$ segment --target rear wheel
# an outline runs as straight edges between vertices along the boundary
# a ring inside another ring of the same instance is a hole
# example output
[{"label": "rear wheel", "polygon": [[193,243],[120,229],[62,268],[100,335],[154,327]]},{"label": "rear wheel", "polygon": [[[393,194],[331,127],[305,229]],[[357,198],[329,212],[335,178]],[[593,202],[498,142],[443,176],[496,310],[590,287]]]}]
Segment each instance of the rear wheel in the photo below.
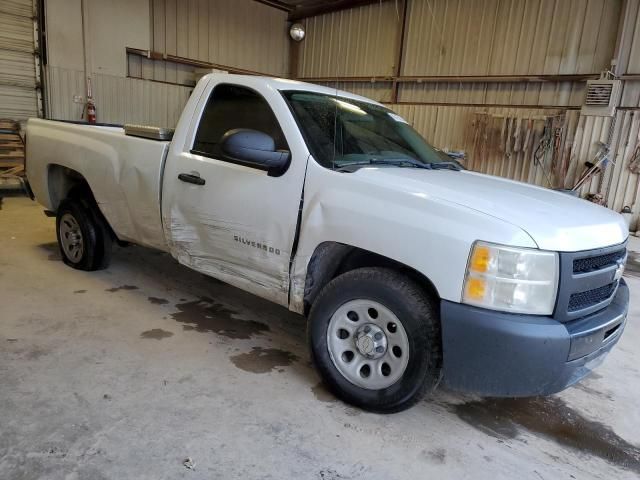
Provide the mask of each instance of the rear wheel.
[{"label": "rear wheel", "polygon": [[91,271],[106,268],[110,261],[112,246],[112,240],[110,232],[99,212],[86,200],[73,198],[64,200],[58,208],[56,220],[56,229],[58,242],[62,258],[65,263],[75,269]]},{"label": "rear wheel", "polygon": [[436,386],[440,377],[442,360],[440,326],[435,300],[410,278],[393,270],[378,268],[363,268],[348,272],[331,281],[318,296],[310,312],[309,335],[312,357],[324,381],[337,396],[348,402],[369,410],[381,412],[396,412],[410,407]]}]

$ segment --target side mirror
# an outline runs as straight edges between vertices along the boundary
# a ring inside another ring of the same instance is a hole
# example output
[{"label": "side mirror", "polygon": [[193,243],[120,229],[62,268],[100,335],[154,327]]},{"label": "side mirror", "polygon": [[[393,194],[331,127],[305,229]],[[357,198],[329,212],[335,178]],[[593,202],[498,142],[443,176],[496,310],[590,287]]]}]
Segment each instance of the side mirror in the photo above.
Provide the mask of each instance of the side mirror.
[{"label": "side mirror", "polygon": [[289,161],[290,153],[286,151],[275,151],[275,140],[268,134],[258,131],[250,129],[233,129],[226,132],[223,136],[220,143],[221,149],[227,160],[237,163],[262,169],[268,171],[270,175],[276,175],[280,172],[288,165]]}]

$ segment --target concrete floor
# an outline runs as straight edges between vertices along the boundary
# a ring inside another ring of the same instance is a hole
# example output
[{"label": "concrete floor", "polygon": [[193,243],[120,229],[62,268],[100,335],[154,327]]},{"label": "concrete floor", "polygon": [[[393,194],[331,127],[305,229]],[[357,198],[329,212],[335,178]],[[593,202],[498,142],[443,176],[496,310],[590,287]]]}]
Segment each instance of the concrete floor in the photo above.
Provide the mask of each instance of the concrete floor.
[{"label": "concrete floor", "polygon": [[[553,397],[518,400],[485,400],[442,391],[408,411],[388,417],[366,413],[335,400],[323,387],[309,364],[302,318],[250,295],[183,268],[167,255],[137,247],[116,250],[111,268],[93,273],[75,271],[61,263],[55,242],[54,220],[44,216],[40,206],[25,199],[7,199],[0,216],[0,479],[125,479],[302,478],[306,479],[529,478],[537,479],[636,478],[640,475],[640,351],[640,300],[633,295],[640,290],[639,265],[632,256],[627,277],[633,298],[627,332],[600,369],[581,384]],[[182,464],[188,456],[196,463],[192,471]],[[634,237],[632,248],[640,245]]]}]

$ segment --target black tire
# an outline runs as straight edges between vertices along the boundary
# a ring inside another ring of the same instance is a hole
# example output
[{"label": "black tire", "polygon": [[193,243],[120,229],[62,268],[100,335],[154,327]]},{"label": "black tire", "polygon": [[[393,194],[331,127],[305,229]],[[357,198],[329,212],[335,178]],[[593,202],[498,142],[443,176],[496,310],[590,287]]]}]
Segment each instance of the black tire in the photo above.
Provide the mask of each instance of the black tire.
[{"label": "black tire", "polygon": [[[379,268],[360,268],[339,276],[326,285],[313,304],[309,315],[308,334],[312,359],[324,382],[335,395],[343,400],[366,410],[382,413],[392,413],[407,409],[435,389],[440,379],[442,364],[441,332],[439,314],[436,301],[409,277],[391,269]],[[359,299],[376,301],[394,313],[406,331],[409,348],[409,357],[407,366],[399,380],[386,388],[374,390],[357,386],[340,373],[331,359],[327,339],[327,332],[331,318],[340,307],[350,301]]]},{"label": "black tire", "polygon": [[[88,200],[81,198],[67,198],[61,202],[56,214],[56,233],[61,256],[64,263],[75,269],[89,271],[93,271],[107,268],[110,262],[112,249],[112,238],[110,230],[100,212]],[[65,215],[70,215],[77,223],[82,237],[83,247],[82,254],[75,258],[70,257],[63,246],[61,238],[61,221]]]}]

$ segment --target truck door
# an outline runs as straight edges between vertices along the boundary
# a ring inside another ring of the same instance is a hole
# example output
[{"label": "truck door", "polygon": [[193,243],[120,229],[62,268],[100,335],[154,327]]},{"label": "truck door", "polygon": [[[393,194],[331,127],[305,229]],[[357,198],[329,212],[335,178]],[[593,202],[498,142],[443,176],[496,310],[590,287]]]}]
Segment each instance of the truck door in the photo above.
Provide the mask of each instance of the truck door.
[{"label": "truck door", "polygon": [[[196,270],[283,305],[288,305],[289,265],[296,227],[307,157],[303,142],[296,139],[299,135],[284,101],[278,91],[271,89],[263,93],[271,95],[269,103],[256,89],[233,84],[221,83],[214,87],[208,97],[203,95],[195,111],[203,114],[191,126],[180,146],[181,138],[175,139],[165,167],[162,204],[164,229],[172,254],[179,262]],[[276,149],[291,151],[290,165],[280,176],[270,176],[263,170],[225,160],[220,148],[220,140],[227,131],[239,128],[248,128],[269,134],[275,141]],[[289,141],[278,120],[283,115],[289,135]]]}]

